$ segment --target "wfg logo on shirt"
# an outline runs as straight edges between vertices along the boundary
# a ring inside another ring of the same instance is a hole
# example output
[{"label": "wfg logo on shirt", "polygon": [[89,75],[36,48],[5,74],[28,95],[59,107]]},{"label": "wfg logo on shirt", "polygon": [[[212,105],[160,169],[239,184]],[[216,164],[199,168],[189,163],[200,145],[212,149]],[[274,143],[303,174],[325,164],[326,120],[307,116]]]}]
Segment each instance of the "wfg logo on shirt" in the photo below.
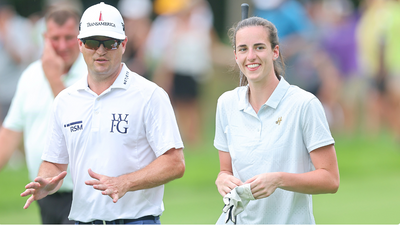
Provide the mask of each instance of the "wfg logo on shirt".
[{"label": "wfg logo on shirt", "polygon": [[114,128],[116,128],[116,131],[122,134],[126,134],[127,132],[128,126],[127,126],[129,123],[127,119],[129,115],[130,114],[125,114],[123,119],[123,117],[122,114],[116,114],[112,113],[111,128],[110,132],[113,133],[114,133]]},{"label": "wfg logo on shirt", "polygon": [[82,121],[75,121],[77,122],[68,123],[70,124],[65,124],[64,127],[66,127],[70,129],[70,132],[74,132],[78,131],[83,130],[83,125]]}]

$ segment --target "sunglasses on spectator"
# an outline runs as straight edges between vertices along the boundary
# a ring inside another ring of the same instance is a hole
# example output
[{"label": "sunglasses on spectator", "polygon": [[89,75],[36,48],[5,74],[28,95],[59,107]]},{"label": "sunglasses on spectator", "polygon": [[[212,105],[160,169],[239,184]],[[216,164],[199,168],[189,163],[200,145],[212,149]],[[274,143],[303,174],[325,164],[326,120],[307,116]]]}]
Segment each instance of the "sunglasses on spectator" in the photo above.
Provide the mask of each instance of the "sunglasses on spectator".
[{"label": "sunglasses on spectator", "polygon": [[104,48],[107,50],[117,50],[120,44],[123,40],[112,39],[106,40],[100,41],[102,40],[88,39],[81,39],[81,40],[84,44],[84,45],[87,49],[96,50],[100,47],[101,44],[103,44]]}]

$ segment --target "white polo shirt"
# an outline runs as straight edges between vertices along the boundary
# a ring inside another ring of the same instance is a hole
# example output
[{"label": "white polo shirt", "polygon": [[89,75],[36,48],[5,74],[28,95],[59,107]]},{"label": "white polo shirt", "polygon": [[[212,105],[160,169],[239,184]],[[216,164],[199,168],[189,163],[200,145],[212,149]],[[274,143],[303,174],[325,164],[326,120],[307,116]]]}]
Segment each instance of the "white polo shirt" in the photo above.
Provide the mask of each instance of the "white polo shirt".
[{"label": "white polo shirt", "polygon": [[[269,172],[305,173],[314,170],[309,153],[314,150],[334,143],[321,103],[314,95],[288,83],[282,76],[279,84],[269,99],[256,114],[248,100],[248,86],[239,87],[222,95],[218,101],[216,119],[216,131],[214,145],[218,150],[229,152],[232,159],[233,170],[234,176],[244,182],[256,175]],[[267,198],[251,201],[246,208],[237,218],[237,224],[265,224],[269,223],[276,224],[315,224],[312,207],[312,199],[311,195],[277,189],[272,195]]]},{"label": "white polo shirt", "polygon": [[[23,132],[25,152],[29,175],[31,182],[37,177],[39,168],[42,162],[41,158],[46,141],[46,136],[49,123],[48,123],[54,98],[50,85],[43,71],[41,59],[30,64],[20,77],[17,89],[7,116],[4,121],[3,126],[8,129],[19,132]],[[87,67],[81,53],[68,73],[62,77],[63,82],[66,87],[70,86],[87,74]],[[67,175],[59,191],[72,191],[73,187],[71,176]]]},{"label": "white polo shirt", "polygon": [[115,177],[142,169],[171,148],[184,148],[179,132],[172,106],[166,92],[152,82],[131,71],[124,64],[121,72],[111,87],[106,90],[99,96],[88,88],[87,78],[80,80],[74,85],[60,93],[55,99],[48,143],[43,154],[43,160],[63,164],[69,163],[74,184],[73,201],[69,219],[85,222],[97,220],[131,219],[149,215],[160,216],[164,209],[162,200],[164,187],[163,185],[153,188],[126,193],[117,203],[113,203],[111,198],[90,186],[85,185],[85,181],[92,180],[88,173],[89,167],[95,172],[103,175]]}]

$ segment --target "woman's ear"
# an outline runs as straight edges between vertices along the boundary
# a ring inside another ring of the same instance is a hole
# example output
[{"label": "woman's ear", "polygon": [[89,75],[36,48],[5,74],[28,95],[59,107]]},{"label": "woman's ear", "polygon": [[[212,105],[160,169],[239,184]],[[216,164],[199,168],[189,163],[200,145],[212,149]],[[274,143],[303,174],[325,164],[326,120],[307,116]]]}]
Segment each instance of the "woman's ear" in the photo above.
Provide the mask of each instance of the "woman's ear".
[{"label": "woman's ear", "polygon": [[279,45],[276,45],[273,50],[273,55],[274,53],[273,57],[275,61],[279,56],[280,52],[279,49]]}]

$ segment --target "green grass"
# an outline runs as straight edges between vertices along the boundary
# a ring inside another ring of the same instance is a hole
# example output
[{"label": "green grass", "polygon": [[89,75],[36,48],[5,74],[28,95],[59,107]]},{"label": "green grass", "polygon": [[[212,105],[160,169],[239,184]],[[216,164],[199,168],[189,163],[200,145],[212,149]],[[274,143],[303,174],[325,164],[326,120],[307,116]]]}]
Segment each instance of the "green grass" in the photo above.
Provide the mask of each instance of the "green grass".
[{"label": "green grass", "polygon": [[[314,195],[314,213],[317,224],[400,224],[400,144],[393,141],[388,133],[384,132],[377,137],[371,138],[360,134],[349,137],[334,134],[341,179],[340,190],[336,194]],[[207,83],[207,91],[204,96],[203,101],[204,128],[203,143],[196,146],[185,146],[186,171],[184,177],[166,184],[164,201],[166,209],[160,220],[164,224],[214,224],[221,213],[223,202],[214,183],[219,170],[218,154],[212,145],[214,132],[214,118],[216,98],[223,92],[234,87],[236,81],[230,76],[217,76],[211,81]],[[0,172],[0,224],[35,224],[40,223],[38,208],[35,203],[27,211],[22,208],[26,199],[19,196],[28,182],[26,167],[14,170],[9,167]]]},{"label": "green grass", "polygon": [[34,224],[41,223],[39,212],[39,209],[36,202],[27,210],[23,209],[25,203],[26,199],[19,196],[25,190],[24,186],[29,183],[28,174],[26,167],[23,167],[16,170],[9,167],[6,167],[4,170],[0,171],[0,224]]},{"label": "green grass", "polygon": [[[400,220],[400,194],[399,190],[400,184],[400,146],[393,142],[388,135],[383,134],[375,139],[359,136],[349,138],[341,137],[336,137],[336,147],[341,177],[341,184],[339,190],[336,194],[314,195],[314,212],[317,224],[398,224]],[[213,224],[221,213],[222,200],[217,191],[214,183],[218,170],[217,153],[211,147],[201,151],[186,151],[186,159],[188,166],[187,171],[184,177],[167,185],[165,199],[166,209],[161,222],[172,224],[185,224],[190,223]]]},{"label": "green grass", "polygon": [[337,224],[341,223],[354,224],[399,224],[400,220],[400,215],[399,211],[400,207],[400,194],[399,190],[400,184],[400,146],[391,139],[389,135],[381,134],[380,136],[372,139],[362,136],[347,138],[340,137],[336,138],[336,148],[341,178],[341,182],[339,190],[335,195],[318,195],[314,196],[314,210],[316,221],[323,224],[330,223]]},{"label": "green grass", "polygon": [[[400,194],[399,190],[400,184],[400,146],[393,142],[388,135],[383,134],[374,139],[368,138],[360,135],[352,138],[336,137],[336,146],[341,178],[341,184],[337,194],[314,195],[314,214],[318,224],[399,224],[400,218]],[[171,182],[166,185],[164,201],[166,210],[160,219],[163,224],[213,224],[220,215],[222,206],[222,199],[219,195],[214,182],[219,170],[218,155],[210,141],[201,146],[187,147],[185,151],[186,165],[186,172],[183,178]],[[37,204],[26,210],[22,208],[26,199],[18,196],[24,189],[24,185],[28,183],[26,167],[16,170],[8,168],[0,172],[1,187],[0,192],[0,224],[21,224],[40,223]]]}]

